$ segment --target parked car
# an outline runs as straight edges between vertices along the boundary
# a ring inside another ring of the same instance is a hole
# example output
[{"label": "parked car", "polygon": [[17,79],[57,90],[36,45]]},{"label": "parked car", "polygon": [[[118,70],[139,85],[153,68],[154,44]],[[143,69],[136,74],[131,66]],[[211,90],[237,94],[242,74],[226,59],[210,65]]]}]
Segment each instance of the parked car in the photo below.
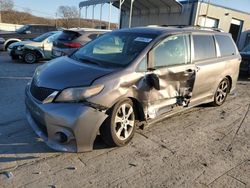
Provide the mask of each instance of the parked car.
[{"label": "parked car", "polygon": [[60,35],[61,31],[51,31],[37,37],[33,39],[26,41],[17,42],[10,45],[8,48],[9,55],[13,58],[11,59],[17,59],[21,58],[25,63],[31,64],[36,62],[39,60],[47,60],[52,58],[52,51],[53,41]]},{"label": "parked car", "polygon": [[23,41],[12,43],[12,44],[8,46],[7,50],[9,54],[12,58],[13,59],[19,59],[19,56],[23,54],[20,54],[20,53],[22,50],[24,46],[24,45],[28,44],[26,45],[32,45],[30,46],[34,45],[37,46],[37,44],[40,45],[45,40],[56,33],[58,32],[56,31],[50,31],[52,32],[48,32],[41,35],[33,39]]},{"label": "parked car", "polygon": [[244,48],[243,49],[240,53],[242,57],[242,61],[240,67],[240,71],[245,73],[249,75],[250,75],[250,44],[248,45]]},{"label": "parked car", "polygon": [[146,123],[150,124],[168,116],[192,107],[205,103],[211,103],[216,106],[223,105],[229,93],[235,91],[241,57],[230,34],[214,31],[201,30],[192,28],[171,28],[157,27],[153,28],[143,27],[119,30],[106,34],[87,44],[72,55],[55,59],[37,69],[31,83],[26,86],[26,102],[28,122],[38,135],[43,138],[50,147],[61,151],[80,152],[92,150],[94,141],[99,132],[106,143],[111,146],[124,146],[131,140],[137,127],[142,128]]},{"label": "parked car", "polygon": [[34,38],[46,32],[53,31],[57,30],[55,26],[44,25],[38,24],[27,24],[29,25],[24,25],[24,26],[18,29],[14,32],[4,32],[0,33],[0,50],[7,50],[8,46],[13,43],[16,42],[20,42],[20,41]]},{"label": "parked car", "polygon": [[62,56],[69,55],[90,41],[95,39],[106,32],[110,31],[108,30],[94,29],[83,28],[85,29],[81,29],[73,28],[75,29],[65,30],[64,30],[58,38],[54,41],[52,53],[54,58]]}]

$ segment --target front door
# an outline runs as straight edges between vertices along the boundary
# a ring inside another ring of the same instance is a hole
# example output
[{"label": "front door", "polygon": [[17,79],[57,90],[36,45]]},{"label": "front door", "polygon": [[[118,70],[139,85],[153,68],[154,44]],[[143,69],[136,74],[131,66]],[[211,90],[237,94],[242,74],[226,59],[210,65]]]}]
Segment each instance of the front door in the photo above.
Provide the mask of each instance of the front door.
[{"label": "front door", "polygon": [[160,86],[159,90],[155,89],[154,88],[150,90],[148,100],[148,117],[152,119],[167,112],[172,111],[176,107],[180,107],[182,108],[188,106],[191,98],[196,74],[196,66],[193,64],[191,64],[191,42],[189,34],[183,34],[179,35],[174,35],[166,38],[155,47],[149,54],[149,64],[152,68],[152,71],[147,74],[155,74],[159,78],[159,82]]}]

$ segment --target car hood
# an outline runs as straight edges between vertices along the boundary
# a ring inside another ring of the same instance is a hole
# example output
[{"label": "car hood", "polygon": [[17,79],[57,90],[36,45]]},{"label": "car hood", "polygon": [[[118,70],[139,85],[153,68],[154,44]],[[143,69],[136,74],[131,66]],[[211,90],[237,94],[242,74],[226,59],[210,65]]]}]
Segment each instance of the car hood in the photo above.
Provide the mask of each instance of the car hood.
[{"label": "car hood", "polygon": [[15,42],[9,45],[9,48],[12,49],[13,47],[22,46],[31,41],[21,41],[19,42]]},{"label": "car hood", "polygon": [[57,90],[62,90],[66,88],[85,86],[89,86],[97,79],[110,73],[115,72],[115,69],[109,69],[102,67],[96,66],[98,65],[85,64],[81,62],[76,61],[68,57],[62,57],[51,61],[37,68],[36,72],[35,72],[33,80],[35,84],[39,87],[49,88]]},{"label": "car hood", "polygon": [[26,41],[22,41],[13,43],[8,47],[11,49],[18,46],[25,46],[23,45],[27,46],[25,45],[34,46],[41,46],[41,43],[39,42],[35,42],[28,40]]}]

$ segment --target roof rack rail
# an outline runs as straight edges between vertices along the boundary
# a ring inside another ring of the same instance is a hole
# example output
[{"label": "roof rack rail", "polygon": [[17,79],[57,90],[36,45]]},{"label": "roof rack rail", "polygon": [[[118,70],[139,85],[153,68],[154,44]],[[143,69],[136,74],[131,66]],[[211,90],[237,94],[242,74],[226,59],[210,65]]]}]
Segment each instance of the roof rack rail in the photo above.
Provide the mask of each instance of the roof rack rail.
[{"label": "roof rack rail", "polygon": [[205,30],[214,31],[221,32],[225,32],[225,31],[219,28],[211,27],[205,27],[197,25],[196,26],[184,25],[150,25],[147,27],[170,27],[183,28],[187,28],[196,29]]}]

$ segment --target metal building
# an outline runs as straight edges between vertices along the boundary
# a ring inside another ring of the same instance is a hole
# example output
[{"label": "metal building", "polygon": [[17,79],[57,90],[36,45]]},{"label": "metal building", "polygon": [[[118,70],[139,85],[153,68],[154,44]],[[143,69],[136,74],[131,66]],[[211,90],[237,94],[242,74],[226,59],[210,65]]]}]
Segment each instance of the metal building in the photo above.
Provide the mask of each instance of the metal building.
[{"label": "metal building", "polygon": [[[133,27],[137,26],[156,25],[188,25],[193,26],[212,27],[219,28],[223,30],[232,34],[233,38],[240,49],[250,43],[250,13],[243,12],[218,5],[210,3],[210,0],[192,0],[176,2],[172,1],[169,6],[164,6],[164,2],[169,2],[169,0],[157,0],[153,1],[150,10],[147,6],[142,12],[140,9],[136,9],[135,7],[139,2],[136,5],[135,2],[138,0],[134,0],[134,9],[133,9],[131,25]],[[126,7],[122,8],[121,28],[128,27],[130,10]],[[130,2],[130,0],[126,0],[129,2]],[[143,4],[140,6],[143,7]],[[158,2],[162,2],[161,4]]]},{"label": "metal building", "polygon": [[181,1],[173,0],[87,0],[80,3],[79,5],[80,11],[84,6],[86,9],[86,13],[89,6],[93,6],[93,12],[96,4],[110,3],[110,15],[112,5],[119,9],[120,9],[120,18],[119,27],[121,28],[141,26],[156,25],[187,25],[192,26],[213,27],[222,29],[226,32],[230,32],[239,48],[240,50],[245,46],[250,43],[250,13],[243,12],[218,5],[210,3],[210,0],[185,0],[187,1],[179,0]]}]

